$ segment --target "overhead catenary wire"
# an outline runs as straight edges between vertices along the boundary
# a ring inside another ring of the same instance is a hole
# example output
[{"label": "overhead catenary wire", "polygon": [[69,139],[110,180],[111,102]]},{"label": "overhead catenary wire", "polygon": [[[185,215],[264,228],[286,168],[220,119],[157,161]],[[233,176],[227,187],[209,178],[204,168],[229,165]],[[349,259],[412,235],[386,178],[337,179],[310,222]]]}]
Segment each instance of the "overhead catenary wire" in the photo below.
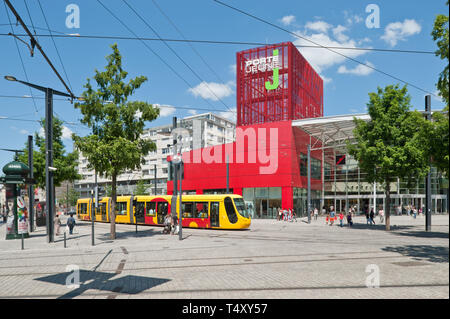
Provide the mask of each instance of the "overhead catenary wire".
[{"label": "overhead catenary wire", "polygon": [[[191,84],[182,76],[168,63],[154,50],[143,41],[141,39],[141,41],[147,49],[151,52],[179,78],[190,88],[193,89]],[[138,38],[137,34],[129,27],[115,14],[106,6],[99,0],[96,1],[110,14],[120,23],[132,34],[137,38]],[[201,97],[204,101],[212,107],[214,107],[209,101],[202,97]]]},{"label": "overhead catenary wire", "polygon": [[296,37],[304,40],[314,44],[314,45],[319,46],[341,56],[354,62],[364,66],[389,77],[408,85],[412,87],[425,93],[430,94],[437,97],[437,95],[399,78],[386,72],[376,68],[366,63],[360,61],[341,53],[334,50],[335,49],[328,48],[314,41],[300,35],[294,32],[290,31],[275,24],[258,17],[242,10],[225,3],[218,0],[212,0],[219,4],[227,7],[240,13],[264,23],[290,34]]},{"label": "overhead catenary wire", "polygon": [[[159,41],[187,43],[209,44],[232,45],[245,45],[264,46],[269,45],[272,43],[262,42],[236,41],[226,41],[194,39],[183,39],[161,38],[139,37],[96,35],[91,35],[69,34],[60,31],[50,30],[54,33],[60,33],[57,35],[53,34],[52,36],[56,38],[77,39],[94,39],[117,40],[128,40],[151,41]],[[435,51],[415,50],[388,49],[376,48],[349,47],[337,46],[302,45],[301,45],[295,45],[295,47],[300,48],[332,49],[364,51],[369,51],[391,53],[401,53],[422,54],[435,55]],[[39,37],[50,37],[50,34],[38,34]],[[8,36],[10,34],[0,33],[0,36]],[[26,34],[13,34],[16,36],[26,36]],[[36,27],[38,29],[48,31],[48,29]],[[2,24],[6,26],[10,24]]]},{"label": "overhead catenary wire", "polygon": [[45,14],[41,4],[40,0],[38,0],[38,3],[40,8],[46,24],[49,32],[50,32],[50,36],[54,45],[55,49],[64,72],[66,79],[71,90],[73,91],[73,89],[71,85],[71,83],[67,74],[66,69],[63,62],[57,46],[55,41],[51,30]]},{"label": "overhead catenary wire", "polygon": [[[22,57],[16,38],[14,38],[15,43],[18,55],[19,55],[20,60],[25,77],[27,81],[28,82],[29,82],[28,75]],[[29,91],[32,98],[32,100],[36,114],[38,112],[37,105],[36,107],[36,102],[34,98],[33,93],[30,87],[29,86]],[[5,10],[7,14],[8,19],[10,23],[11,32],[14,32],[11,21],[9,13],[5,3],[4,2],[5,8]]]},{"label": "overhead catenary wire", "polygon": [[[207,88],[216,98],[218,100],[230,111],[234,113],[236,112],[232,110],[231,110],[226,103],[224,103],[222,99],[216,95],[216,93],[209,86],[207,82],[203,80],[193,68],[174,50],[171,46],[167,44],[167,42],[162,40],[163,42],[169,49],[194,75],[198,80],[205,84]],[[156,30],[137,12],[126,0],[122,0],[134,13],[149,29],[151,29],[154,34],[160,39],[162,39]]]}]

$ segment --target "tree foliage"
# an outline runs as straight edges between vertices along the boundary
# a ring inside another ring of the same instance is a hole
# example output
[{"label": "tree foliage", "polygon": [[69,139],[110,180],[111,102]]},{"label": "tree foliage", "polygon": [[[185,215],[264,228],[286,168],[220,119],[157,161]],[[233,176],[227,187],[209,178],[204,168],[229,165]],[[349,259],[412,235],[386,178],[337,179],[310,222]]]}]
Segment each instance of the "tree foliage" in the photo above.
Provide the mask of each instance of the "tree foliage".
[{"label": "tree foliage", "polygon": [[[66,154],[65,147],[62,141],[63,122],[56,117],[53,117],[53,167],[58,168],[53,173],[54,182],[55,186],[60,186],[63,181],[73,181],[81,178],[76,169],[78,158],[78,152],[74,151]],[[46,184],[45,167],[46,162],[45,153],[45,138],[40,136],[36,131],[34,140],[38,150],[33,150],[33,173],[38,187],[45,189]],[[26,146],[23,153],[18,157],[20,161],[28,165],[28,147]],[[41,119],[41,127],[45,128],[45,120]]]},{"label": "tree foliage", "polygon": [[421,130],[425,122],[422,114],[417,111],[410,111],[410,97],[407,92],[406,86],[400,89],[398,85],[391,85],[383,89],[379,87],[377,93],[369,93],[368,113],[372,119],[368,122],[358,119],[354,119],[356,126],[353,132],[357,143],[348,145],[349,152],[359,163],[360,169],[367,174],[367,181],[382,183],[386,193],[386,229],[390,230],[389,215],[390,184],[398,178],[411,181],[424,176],[429,170],[426,148],[422,144]]},{"label": "tree foliage", "polygon": [[135,196],[140,195],[148,195],[148,191],[149,185],[145,183],[147,182],[144,180],[139,180],[136,185],[136,190],[135,188],[134,194]]},{"label": "tree foliage", "polygon": [[[434,53],[438,56],[443,60],[446,60],[447,63],[440,75],[437,83],[437,87],[440,95],[446,104],[448,109],[449,101],[449,16],[441,14],[436,17],[433,30],[431,34],[434,41],[437,41],[438,50]],[[447,6],[449,5],[449,1],[447,1]]]},{"label": "tree foliage", "polygon": [[[429,155],[432,159],[432,164],[448,178],[449,176],[449,117],[448,113],[449,109],[449,16],[443,15],[441,14],[436,17],[433,30],[431,34],[434,40],[437,41],[438,49],[435,54],[447,63],[444,69],[440,74],[438,81],[436,85],[438,89],[439,93],[446,105],[442,113],[436,111],[433,115],[433,119],[432,123],[428,123],[424,131],[424,135],[428,138],[429,151]],[[447,0],[447,6],[450,4]]]},{"label": "tree foliage", "polygon": [[91,128],[92,133],[86,137],[73,136],[76,146],[88,160],[88,167],[95,170],[99,174],[111,178],[112,197],[111,218],[111,238],[115,239],[115,209],[117,189],[117,176],[127,170],[139,169],[143,156],[156,149],[156,145],[152,141],[140,138],[146,121],[152,121],[158,117],[159,109],[146,102],[134,101],[129,101],[129,97],[148,79],[144,76],[139,76],[124,83],[128,73],[122,69],[122,57],[116,44],[111,46],[113,53],[106,57],[108,63],[103,72],[95,71],[94,78],[97,88],[93,88],[89,78],[84,86],[86,90],[82,93],[83,103],[76,103],[74,107],[79,108],[83,116],[81,122]]}]

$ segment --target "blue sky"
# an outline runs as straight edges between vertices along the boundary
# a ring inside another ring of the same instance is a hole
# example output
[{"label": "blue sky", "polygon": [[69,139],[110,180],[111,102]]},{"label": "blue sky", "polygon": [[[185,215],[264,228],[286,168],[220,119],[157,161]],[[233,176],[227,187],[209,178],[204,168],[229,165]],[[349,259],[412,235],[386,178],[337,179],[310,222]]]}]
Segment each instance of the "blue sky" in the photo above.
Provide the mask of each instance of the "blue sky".
[{"label": "blue sky", "polygon": [[[196,75],[162,42],[148,40],[146,44],[177,72],[178,76],[138,40],[126,40],[67,38],[54,38],[66,72],[63,69],[51,38],[38,36],[39,42],[54,65],[76,95],[80,95],[87,78],[93,78],[95,68],[102,71],[106,63],[105,57],[111,53],[110,45],[116,41],[123,56],[124,69],[129,72],[129,78],[141,75],[147,76],[148,80],[132,98],[161,105],[161,117],[146,127],[170,123],[173,116],[183,117],[204,111],[195,109],[207,109],[234,119],[236,100],[235,74],[236,52],[254,47],[249,45],[167,43],[195,71]],[[436,51],[436,46],[430,35],[436,14],[448,12],[444,1],[312,1],[224,0],[224,2],[312,40],[322,45],[407,50]],[[126,0],[162,38],[183,39],[171,23],[174,23],[186,39],[203,40],[272,43],[291,41],[297,44],[310,44],[290,34],[267,25],[210,0],[183,1],[179,0]],[[327,50],[298,48],[324,79],[324,115],[364,113],[369,92],[398,81],[353,62]],[[40,130],[39,124],[29,120],[38,120],[44,117],[44,102],[42,92],[34,91],[35,103],[29,98],[13,98],[5,96],[31,96],[28,87],[4,80],[3,75],[12,75],[22,80],[26,80],[14,38],[0,35],[0,148],[23,149],[28,135]],[[67,34],[121,36],[135,37],[95,0],[39,0],[51,30]],[[445,64],[433,54],[420,54],[346,50],[340,52],[435,94],[438,76]],[[64,91],[64,87],[37,50],[32,58],[25,44],[17,42],[22,59],[30,82]],[[139,36],[151,38],[158,37],[120,0],[101,0],[105,5]],[[66,122],[66,138],[72,132],[83,136],[90,131],[79,123],[80,113],[68,101],[54,100],[54,113]],[[38,28],[47,28],[38,0],[26,0],[33,24]],[[376,4],[379,9],[379,28],[368,28],[365,21],[372,12],[365,12],[368,4]],[[66,21],[71,12],[65,12],[70,3],[79,7],[79,28],[70,28]],[[413,108],[423,109],[425,92],[409,87]],[[0,34],[12,32],[3,1],[0,7]],[[24,1],[10,0],[27,25],[32,25]],[[12,160],[12,154],[0,150],[0,167]],[[13,31],[18,34],[24,33],[21,27],[16,25],[12,13],[8,11]],[[443,104],[438,98],[432,97],[432,107],[441,109]],[[70,152],[73,147],[69,137],[63,141]],[[48,34],[46,30],[36,29],[37,34]],[[160,12],[155,3],[170,20]]]}]

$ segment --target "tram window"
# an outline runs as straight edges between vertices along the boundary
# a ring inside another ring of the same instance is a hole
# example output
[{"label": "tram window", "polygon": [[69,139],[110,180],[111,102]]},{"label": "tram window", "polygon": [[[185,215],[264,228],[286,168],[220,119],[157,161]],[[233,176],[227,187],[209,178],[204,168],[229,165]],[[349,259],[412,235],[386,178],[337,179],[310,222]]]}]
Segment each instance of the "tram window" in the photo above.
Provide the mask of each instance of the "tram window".
[{"label": "tram window", "polygon": [[193,213],[194,203],[192,202],[183,202],[182,205],[183,218],[191,218],[193,217]]},{"label": "tram window", "polygon": [[135,212],[136,216],[144,216],[145,212],[145,202],[137,202],[136,204],[136,208]]},{"label": "tram window", "polygon": [[249,213],[247,209],[243,199],[241,198],[235,198],[234,200],[236,208],[238,211],[238,212],[242,217],[249,218]]},{"label": "tram window", "polygon": [[225,209],[229,220],[232,224],[236,223],[238,219],[235,210],[232,199],[230,197],[226,197],[224,200]]},{"label": "tram window", "polygon": [[168,213],[168,203],[166,202],[158,202],[157,207],[158,214],[163,215],[167,215]]},{"label": "tram window", "polygon": [[80,203],[79,206],[79,211],[80,213],[78,214],[87,214],[87,203]]},{"label": "tram window", "polygon": [[102,215],[106,214],[106,203],[99,203],[99,210],[98,214],[102,214]]},{"label": "tram window", "polygon": [[116,205],[115,209],[116,215],[127,215],[127,202],[117,202]]},{"label": "tram window", "polygon": [[208,218],[208,202],[196,202],[194,206],[194,210],[193,215],[194,218]]},{"label": "tram window", "polygon": [[146,216],[154,217],[156,214],[156,203],[154,202],[146,202]]}]

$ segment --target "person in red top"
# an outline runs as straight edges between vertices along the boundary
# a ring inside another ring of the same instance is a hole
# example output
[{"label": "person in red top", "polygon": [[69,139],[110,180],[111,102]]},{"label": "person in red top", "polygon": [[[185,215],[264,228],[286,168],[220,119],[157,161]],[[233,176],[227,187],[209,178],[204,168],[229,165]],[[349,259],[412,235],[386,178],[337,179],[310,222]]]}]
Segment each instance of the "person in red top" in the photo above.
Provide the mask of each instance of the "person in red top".
[{"label": "person in red top", "polygon": [[344,215],[342,212],[340,212],[339,217],[340,223],[340,227],[343,227],[343,223]]}]

